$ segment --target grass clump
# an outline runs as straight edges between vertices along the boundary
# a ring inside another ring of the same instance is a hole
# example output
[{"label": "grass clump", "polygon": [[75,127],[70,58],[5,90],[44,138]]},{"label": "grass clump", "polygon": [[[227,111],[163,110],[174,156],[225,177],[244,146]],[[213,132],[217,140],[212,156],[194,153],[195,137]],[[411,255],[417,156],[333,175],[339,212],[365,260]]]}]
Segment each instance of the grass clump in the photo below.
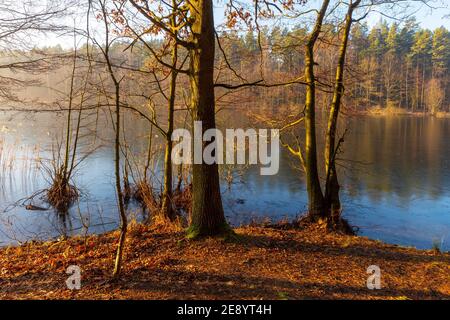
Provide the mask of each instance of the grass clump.
[{"label": "grass clump", "polygon": [[79,197],[80,193],[76,186],[72,185],[64,175],[63,170],[59,170],[52,178],[51,184],[50,188],[46,189],[46,201],[59,212],[64,212],[68,210]]}]

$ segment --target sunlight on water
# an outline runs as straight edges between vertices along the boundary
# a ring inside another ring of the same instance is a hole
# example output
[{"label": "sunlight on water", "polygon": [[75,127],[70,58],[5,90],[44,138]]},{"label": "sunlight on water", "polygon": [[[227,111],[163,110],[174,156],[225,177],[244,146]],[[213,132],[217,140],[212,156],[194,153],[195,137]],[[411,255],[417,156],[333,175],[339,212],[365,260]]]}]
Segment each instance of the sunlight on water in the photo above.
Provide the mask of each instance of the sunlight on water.
[{"label": "sunlight on water", "polygon": [[[441,119],[418,117],[359,117],[347,119],[343,125],[349,128],[340,162],[340,178],[343,189],[344,213],[352,225],[360,227],[360,234],[391,243],[422,248],[430,248],[438,242],[444,250],[450,250],[450,119]],[[84,192],[79,203],[72,208],[67,216],[61,216],[52,211],[27,211],[18,201],[27,197],[46,186],[46,181],[40,169],[43,162],[51,156],[49,141],[57,141],[63,131],[64,115],[47,114],[29,115],[1,113],[0,118],[0,210],[0,245],[12,244],[33,239],[45,239],[86,233],[99,233],[115,229],[119,223],[113,181],[113,158],[109,140],[112,136],[108,125],[104,125],[95,141],[83,141],[83,153],[94,147],[96,151],[77,169],[76,184]],[[291,219],[306,211],[306,193],[302,178],[302,173],[295,169],[293,159],[284,151],[280,164],[280,172],[274,176],[260,176],[258,167],[250,167],[240,173],[230,186],[224,180],[222,187],[226,216],[235,225],[268,218],[272,220]],[[146,125],[134,119],[130,137],[145,146]],[[130,217],[140,220],[144,218],[142,211],[137,205],[130,204],[128,208]]]}]

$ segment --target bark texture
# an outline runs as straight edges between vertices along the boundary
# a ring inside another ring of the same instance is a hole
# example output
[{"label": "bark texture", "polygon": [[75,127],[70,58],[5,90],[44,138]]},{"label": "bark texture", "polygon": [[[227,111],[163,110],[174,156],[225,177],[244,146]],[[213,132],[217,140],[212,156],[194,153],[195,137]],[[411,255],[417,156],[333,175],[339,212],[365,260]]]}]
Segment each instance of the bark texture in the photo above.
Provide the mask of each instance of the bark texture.
[{"label": "bark texture", "polygon": [[[203,132],[216,127],[215,118],[214,70],[215,43],[213,9],[212,0],[198,0],[189,2],[190,11],[193,21],[190,54],[190,76],[191,98],[191,108],[193,116],[193,121],[202,121]],[[201,236],[210,236],[223,234],[229,230],[224,214],[222,203],[219,180],[218,165],[214,164],[209,165],[204,163],[194,164],[192,172],[193,198],[190,229],[188,231],[188,237],[193,238]],[[202,144],[202,151],[206,144]]]},{"label": "bark texture", "polygon": [[314,221],[326,216],[324,202],[324,196],[321,188],[318,171],[317,158],[316,127],[316,118],[315,114],[316,98],[316,80],[314,70],[315,65],[314,56],[314,49],[321,30],[323,21],[330,1],[324,0],[321,9],[318,14],[314,28],[310,35],[305,48],[305,76],[306,84],[305,117],[306,140],[305,145],[305,156],[306,178],[308,197],[308,207],[309,215]]}]

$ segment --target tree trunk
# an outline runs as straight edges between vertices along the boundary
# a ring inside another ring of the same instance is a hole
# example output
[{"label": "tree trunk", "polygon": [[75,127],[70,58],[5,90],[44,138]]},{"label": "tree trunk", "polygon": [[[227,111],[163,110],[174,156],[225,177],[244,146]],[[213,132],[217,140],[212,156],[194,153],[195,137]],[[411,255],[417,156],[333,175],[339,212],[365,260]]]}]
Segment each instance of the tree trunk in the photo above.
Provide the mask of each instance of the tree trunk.
[{"label": "tree trunk", "polygon": [[166,144],[164,166],[164,187],[163,191],[161,212],[164,218],[171,221],[175,219],[172,203],[172,184],[173,177],[172,154],[172,136],[174,128],[174,110],[176,94],[176,89],[177,73],[176,69],[177,65],[178,48],[175,42],[172,52],[172,65],[174,69],[171,70],[170,90],[168,106],[168,126],[166,140]]},{"label": "tree trunk", "polygon": [[[190,54],[190,70],[191,106],[194,121],[202,121],[202,134],[209,129],[215,128],[215,106],[214,83],[213,77],[214,73],[215,42],[213,9],[212,0],[199,0],[190,2],[190,11],[193,21]],[[187,234],[189,238],[218,235],[228,231],[229,229],[225,219],[222,203],[219,180],[218,166],[216,163],[209,165],[203,162],[200,164],[193,164],[192,177],[193,191],[191,224]],[[202,151],[206,145],[202,141]]]},{"label": "tree trunk", "polygon": [[353,10],[359,5],[360,0],[350,4],[346,17],[345,25],[337,65],[334,91],[330,110],[327,128],[325,151],[325,164],[327,177],[326,182],[325,201],[326,199],[327,209],[331,210],[331,213],[340,212],[341,206],[339,194],[339,190],[340,188],[337,175],[336,166],[336,135],[337,125],[341,104],[341,100],[345,90],[343,81],[346,55],[352,23]]},{"label": "tree trunk", "polygon": [[115,109],[116,117],[115,122],[116,120],[115,147],[115,178],[116,190],[121,221],[119,243],[117,249],[114,269],[113,273],[113,277],[118,277],[120,274],[122,264],[123,250],[125,242],[127,230],[127,219],[125,211],[124,200],[121,184],[120,175],[120,87],[113,74],[112,68],[110,66],[110,71],[114,81],[116,89],[115,88],[116,110]]},{"label": "tree trunk", "polygon": [[308,204],[309,216],[314,220],[318,220],[324,216],[324,198],[320,184],[317,161],[316,125],[315,120],[316,89],[314,69],[314,48],[322,27],[323,20],[330,1],[324,0],[313,30],[305,47],[305,76],[306,84],[305,119],[306,138],[305,149],[305,156],[306,178],[308,197]]},{"label": "tree trunk", "polygon": [[408,110],[409,108],[409,98],[408,93],[409,95],[408,89],[408,85],[409,69],[409,65],[407,61],[406,63],[406,71],[405,88],[405,101],[406,99],[405,105]]},{"label": "tree trunk", "polygon": [[[415,104],[417,108],[418,111],[420,107],[419,103],[420,104],[419,87],[419,62],[417,62],[416,65],[416,90],[415,97],[416,99]],[[415,111],[413,108],[413,112]]]},{"label": "tree trunk", "polygon": [[422,111],[424,114],[426,110],[425,109],[424,99],[425,83],[425,62],[424,60],[422,74],[421,92],[420,100]]},{"label": "tree trunk", "polygon": [[70,177],[68,177],[69,165],[70,142],[71,138],[71,128],[72,108],[74,97],[74,84],[76,68],[77,51],[75,45],[73,60],[72,74],[71,75],[70,83],[69,102],[67,119],[66,130],[65,152],[63,168],[62,176],[63,182],[62,180],[62,184],[64,188],[69,181]]}]

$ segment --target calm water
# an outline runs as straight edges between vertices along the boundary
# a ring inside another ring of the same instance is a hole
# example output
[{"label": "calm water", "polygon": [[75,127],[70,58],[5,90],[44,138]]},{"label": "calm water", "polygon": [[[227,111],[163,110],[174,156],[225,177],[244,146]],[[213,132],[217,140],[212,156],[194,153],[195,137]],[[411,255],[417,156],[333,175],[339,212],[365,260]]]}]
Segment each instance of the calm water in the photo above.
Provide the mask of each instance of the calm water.
[{"label": "calm water", "polygon": [[[341,161],[340,174],[343,191],[344,214],[352,224],[360,228],[360,234],[387,242],[421,248],[430,248],[437,242],[445,251],[450,249],[450,120],[421,117],[396,117],[390,118],[358,117],[347,119],[343,125],[349,129],[345,142],[344,153],[340,155]],[[113,136],[106,121],[98,121],[98,137],[83,137],[81,151],[97,150],[77,169],[76,184],[84,193],[78,205],[73,207],[68,216],[60,216],[51,211],[27,211],[21,206],[10,206],[19,200],[30,195],[46,186],[45,178],[40,172],[37,158],[50,157],[51,143],[61,137],[64,115],[47,114],[31,115],[0,113],[0,246],[33,239],[45,239],[57,237],[62,234],[69,235],[103,232],[117,228],[118,218],[114,194],[112,154],[108,138]],[[259,167],[250,167],[235,180],[230,188],[224,182],[222,189],[227,218],[235,225],[267,217],[275,220],[295,217],[306,210],[306,194],[301,174],[296,168],[292,158],[284,152],[281,161],[279,174],[271,177],[259,176]],[[145,121],[130,119],[133,129],[127,140],[143,142],[132,151],[138,153],[146,144]],[[128,208],[130,216],[140,220],[144,216],[140,209],[132,205]],[[86,125],[93,129],[95,120]]]}]

